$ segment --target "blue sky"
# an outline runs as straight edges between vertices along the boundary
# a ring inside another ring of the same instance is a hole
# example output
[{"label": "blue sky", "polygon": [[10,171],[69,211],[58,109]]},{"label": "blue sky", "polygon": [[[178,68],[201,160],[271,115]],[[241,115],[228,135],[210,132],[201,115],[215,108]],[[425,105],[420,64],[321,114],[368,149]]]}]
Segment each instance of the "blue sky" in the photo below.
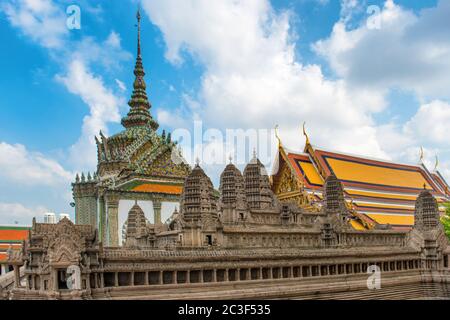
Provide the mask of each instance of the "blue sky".
[{"label": "blue sky", "polygon": [[[450,180],[450,145],[448,124],[450,120],[450,23],[446,20],[450,13],[450,1],[440,0],[271,0],[216,1],[200,0],[144,0],[142,28],[143,56],[149,95],[153,106],[151,111],[163,129],[192,128],[193,119],[201,119],[205,128],[263,128],[270,129],[279,124],[281,137],[288,148],[300,150],[305,142],[299,131],[299,124],[306,120],[313,144],[337,150],[410,163],[417,163],[420,146],[425,149],[425,163],[432,171],[437,153],[440,160],[439,171]],[[5,0],[0,5],[0,37],[3,43],[0,58],[0,223],[29,223],[32,216],[40,216],[45,211],[72,213],[70,184],[76,172],[94,170],[96,157],[93,136],[101,130],[109,135],[121,130],[120,119],[128,110],[127,101],[130,96],[136,47],[136,1],[111,0],[107,1]],[[81,30],[68,30],[66,7],[77,4],[81,11]],[[219,167],[206,167],[208,174],[218,175]],[[377,6],[376,15],[366,13],[369,6]]]}]

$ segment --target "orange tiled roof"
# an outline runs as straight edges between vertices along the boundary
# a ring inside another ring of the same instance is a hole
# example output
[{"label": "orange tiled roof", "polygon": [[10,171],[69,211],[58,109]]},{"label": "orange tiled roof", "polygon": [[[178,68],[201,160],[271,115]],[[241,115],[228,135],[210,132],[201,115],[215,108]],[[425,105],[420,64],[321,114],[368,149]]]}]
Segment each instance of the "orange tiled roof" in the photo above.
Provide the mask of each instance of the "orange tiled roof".
[{"label": "orange tiled roof", "polygon": [[[447,184],[439,173],[431,173],[422,165],[408,165],[332,152],[314,148],[309,144],[309,148],[305,148],[305,153],[286,152],[287,158],[295,172],[304,184],[306,190],[315,194],[321,194],[324,179],[333,172],[342,183],[348,204],[352,201],[355,211],[380,224],[390,224],[395,228],[401,229],[411,227],[414,222],[414,210],[415,200],[424,187],[432,192],[440,203],[450,200],[450,194],[445,192]],[[357,225],[352,225],[356,230],[361,228]]]},{"label": "orange tiled roof", "polygon": [[180,195],[182,192],[182,186],[173,185],[159,184],[142,184],[132,189],[132,191],[140,192],[159,193],[171,194]]},{"label": "orange tiled roof", "polygon": [[8,242],[21,241],[27,238],[28,234],[28,229],[19,229],[13,228],[1,227],[0,230],[0,242]]},{"label": "orange tiled roof", "polygon": [[321,189],[324,181],[320,174],[318,172],[311,160],[309,156],[304,154],[302,155],[300,154],[288,153],[287,156],[292,166],[296,172],[298,176],[302,177],[307,187],[314,189]]},{"label": "orange tiled roof", "polygon": [[28,230],[31,229],[27,227],[13,226],[0,226],[0,263],[7,261],[7,256],[6,252],[10,246],[15,249],[20,248],[23,240],[25,240],[28,236]]}]

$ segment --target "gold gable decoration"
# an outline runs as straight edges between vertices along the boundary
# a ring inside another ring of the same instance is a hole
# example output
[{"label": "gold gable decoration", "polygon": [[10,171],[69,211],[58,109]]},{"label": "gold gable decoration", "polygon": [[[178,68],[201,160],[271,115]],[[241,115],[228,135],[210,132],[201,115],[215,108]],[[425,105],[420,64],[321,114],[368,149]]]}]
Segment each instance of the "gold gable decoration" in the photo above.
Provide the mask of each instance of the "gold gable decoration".
[{"label": "gold gable decoration", "polygon": [[318,212],[320,209],[314,203],[313,196],[309,195],[304,189],[304,186],[300,180],[293,174],[292,170],[287,163],[284,163],[280,170],[278,175],[279,177],[273,187],[274,192],[278,199],[282,202],[295,202],[298,206],[302,208],[307,209]]}]

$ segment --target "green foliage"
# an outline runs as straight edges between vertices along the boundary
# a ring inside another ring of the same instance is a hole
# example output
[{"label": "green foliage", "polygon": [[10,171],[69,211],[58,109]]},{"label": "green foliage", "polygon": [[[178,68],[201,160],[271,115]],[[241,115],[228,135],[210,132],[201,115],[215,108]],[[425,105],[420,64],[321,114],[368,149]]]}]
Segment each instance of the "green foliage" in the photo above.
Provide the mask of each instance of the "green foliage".
[{"label": "green foliage", "polygon": [[442,216],[441,221],[444,226],[444,227],[446,234],[449,238],[450,240],[450,203],[445,203],[446,211],[445,215]]}]

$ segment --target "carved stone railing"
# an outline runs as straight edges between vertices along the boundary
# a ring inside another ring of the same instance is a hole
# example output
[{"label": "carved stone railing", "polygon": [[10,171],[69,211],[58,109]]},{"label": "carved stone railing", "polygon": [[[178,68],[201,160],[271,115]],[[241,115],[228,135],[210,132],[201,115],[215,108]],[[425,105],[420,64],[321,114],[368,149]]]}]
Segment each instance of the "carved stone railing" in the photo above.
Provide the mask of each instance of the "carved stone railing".
[{"label": "carved stone railing", "polygon": [[173,250],[162,250],[158,249],[138,250],[123,249],[119,247],[115,248],[107,247],[104,250],[103,257],[107,260],[147,259],[170,258],[185,259],[198,258],[222,258],[226,259],[232,257],[249,259],[258,258],[300,257],[305,258],[318,258],[341,257],[354,257],[356,252],[362,257],[367,256],[403,254],[416,254],[415,250],[409,247],[397,248],[389,248],[389,250],[379,247],[374,247],[369,250],[364,249],[364,247],[352,249],[345,248],[341,249],[329,249],[323,248],[319,250],[304,249],[298,248],[259,248],[251,249],[247,248],[239,249],[220,249],[196,248],[192,250],[189,248]]},{"label": "carved stone railing", "polygon": [[399,247],[403,247],[407,245],[407,232],[390,232],[382,231],[362,232],[349,232],[340,234],[340,242],[345,245],[350,246],[356,246],[360,245],[369,246],[380,246]]}]

